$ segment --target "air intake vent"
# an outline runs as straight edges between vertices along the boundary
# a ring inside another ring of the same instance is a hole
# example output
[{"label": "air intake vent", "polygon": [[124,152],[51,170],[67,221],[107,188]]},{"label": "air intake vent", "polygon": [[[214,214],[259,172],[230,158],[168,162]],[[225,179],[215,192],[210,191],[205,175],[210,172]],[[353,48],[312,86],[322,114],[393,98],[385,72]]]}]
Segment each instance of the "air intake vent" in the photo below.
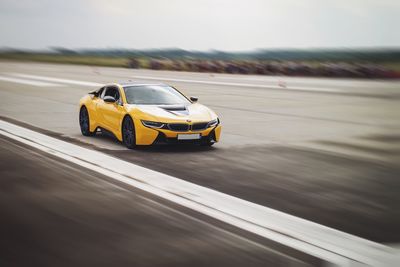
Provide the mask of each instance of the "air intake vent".
[{"label": "air intake vent", "polygon": [[161,108],[168,111],[186,111],[186,107],[182,105],[167,105],[163,106],[160,106],[160,108]]},{"label": "air intake vent", "polygon": [[206,122],[202,123],[194,123],[192,126],[192,130],[194,131],[203,130],[207,128],[208,123]]}]

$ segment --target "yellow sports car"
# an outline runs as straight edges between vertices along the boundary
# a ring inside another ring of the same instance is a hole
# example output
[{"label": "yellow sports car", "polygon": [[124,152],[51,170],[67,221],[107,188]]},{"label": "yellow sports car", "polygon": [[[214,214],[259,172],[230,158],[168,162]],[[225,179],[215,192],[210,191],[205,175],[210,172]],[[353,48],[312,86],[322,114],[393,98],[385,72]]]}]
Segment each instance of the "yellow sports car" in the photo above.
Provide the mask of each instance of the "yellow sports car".
[{"label": "yellow sports car", "polygon": [[81,131],[84,136],[94,136],[99,129],[110,132],[128,148],[133,148],[138,145],[149,145],[159,143],[196,143],[201,145],[210,146],[219,141],[221,130],[221,124],[219,119],[213,111],[197,102],[197,97],[187,97],[173,87],[163,84],[149,84],[128,82],[109,84],[83,97],[80,101],[79,123]]}]

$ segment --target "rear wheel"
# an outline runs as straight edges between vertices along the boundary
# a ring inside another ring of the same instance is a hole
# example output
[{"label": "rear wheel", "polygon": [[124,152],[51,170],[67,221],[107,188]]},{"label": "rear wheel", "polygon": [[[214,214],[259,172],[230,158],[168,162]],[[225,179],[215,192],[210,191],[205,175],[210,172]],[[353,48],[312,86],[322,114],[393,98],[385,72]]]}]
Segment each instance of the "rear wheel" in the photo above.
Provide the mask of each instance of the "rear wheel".
[{"label": "rear wheel", "polygon": [[126,147],[130,149],[133,149],[136,145],[136,140],[134,124],[132,118],[128,116],[126,116],[123,121],[122,128],[122,132],[123,142]]},{"label": "rear wheel", "polygon": [[79,122],[82,135],[87,136],[93,136],[97,133],[95,132],[91,132],[90,129],[90,121],[89,114],[85,106],[84,106],[80,109],[79,118]]}]

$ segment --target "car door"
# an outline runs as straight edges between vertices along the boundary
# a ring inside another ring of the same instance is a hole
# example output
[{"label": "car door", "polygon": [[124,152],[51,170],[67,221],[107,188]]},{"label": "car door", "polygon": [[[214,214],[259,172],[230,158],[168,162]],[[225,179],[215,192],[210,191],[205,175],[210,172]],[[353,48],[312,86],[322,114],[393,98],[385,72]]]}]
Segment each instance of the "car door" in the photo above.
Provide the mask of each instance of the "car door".
[{"label": "car door", "polygon": [[92,119],[91,120],[95,121],[98,126],[103,126],[102,123],[102,117],[101,119],[100,114],[98,111],[98,105],[103,102],[102,98],[101,98],[105,90],[105,87],[103,87],[98,90],[97,94],[93,95],[92,100],[92,105],[89,107],[88,107],[90,110],[90,115]]},{"label": "car door", "polygon": [[[101,125],[106,129],[115,133],[119,132],[122,119],[125,113],[121,98],[121,93],[118,87],[114,86],[106,86],[105,90],[101,96],[101,100],[98,102],[97,109],[99,118],[102,122]],[[113,96],[117,101],[113,103],[108,103],[103,100],[105,96]]]}]

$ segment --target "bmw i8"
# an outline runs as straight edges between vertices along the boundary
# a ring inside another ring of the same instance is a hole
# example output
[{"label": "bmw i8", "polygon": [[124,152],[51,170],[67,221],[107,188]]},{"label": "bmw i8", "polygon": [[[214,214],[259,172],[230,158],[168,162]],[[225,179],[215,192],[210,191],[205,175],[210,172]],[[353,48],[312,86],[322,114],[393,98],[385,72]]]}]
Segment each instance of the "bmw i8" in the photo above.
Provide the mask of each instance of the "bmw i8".
[{"label": "bmw i8", "polygon": [[112,83],[98,89],[81,98],[79,108],[79,121],[81,132],[84,136],[94,136],[99,129],[110,132],[127,147],[132,149],[137,146],[167,143],[191,143],[210,146],[219,141],[221,133],[221,123],[217,115],[210,109],[199,103],[195,97],[187,97],[174,87],[164,84],[154,84],[129,82],[125,83]]}]

